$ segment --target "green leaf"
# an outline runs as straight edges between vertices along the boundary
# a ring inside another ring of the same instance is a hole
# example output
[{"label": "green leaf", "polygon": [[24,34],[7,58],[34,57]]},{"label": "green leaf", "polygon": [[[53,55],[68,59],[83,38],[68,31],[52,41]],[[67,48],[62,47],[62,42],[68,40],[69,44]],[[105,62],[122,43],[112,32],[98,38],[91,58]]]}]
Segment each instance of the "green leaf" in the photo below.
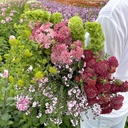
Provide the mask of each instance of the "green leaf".
[{"label": "green leaf", "polygon": [[29,128],[29,124],[27,123],[23,125],[22,128]]},{"label": "green leaf", "polygon": [[8,120],[7,125],[9,125],[13,124],[13,121],[9,121]]},{"label": "green leaf", "polygon": [[6,122],[4,120],[0,119],[0,126],[5,126],[6,124]]},{"label": "green leaf", "polygon": [[46,121],[47,117],[45,114],[40,118],[40,124],[42,124]]},{"label": "green leaf", "polygon": [[1,118],[2,120],[7,121],[11,118],[11,115],[7,114],[9,113],[4,113]]},{"label": "green leaf", "polygon": [[63,120],[63,121],[66,125],[67,126],[69,127],[70,125],[70,121],[68,117],[67,119],[66,115]]}]

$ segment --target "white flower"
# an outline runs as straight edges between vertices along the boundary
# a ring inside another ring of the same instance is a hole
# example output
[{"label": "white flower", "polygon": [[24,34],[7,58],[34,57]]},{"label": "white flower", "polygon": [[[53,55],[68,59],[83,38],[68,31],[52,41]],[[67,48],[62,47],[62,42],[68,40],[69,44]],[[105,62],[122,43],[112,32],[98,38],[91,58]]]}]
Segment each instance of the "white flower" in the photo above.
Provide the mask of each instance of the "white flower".
[{"label": "white flower", "polygon": [[28,72],[32,71],[33,67],[31,64],[30,66],[27,70]]}]

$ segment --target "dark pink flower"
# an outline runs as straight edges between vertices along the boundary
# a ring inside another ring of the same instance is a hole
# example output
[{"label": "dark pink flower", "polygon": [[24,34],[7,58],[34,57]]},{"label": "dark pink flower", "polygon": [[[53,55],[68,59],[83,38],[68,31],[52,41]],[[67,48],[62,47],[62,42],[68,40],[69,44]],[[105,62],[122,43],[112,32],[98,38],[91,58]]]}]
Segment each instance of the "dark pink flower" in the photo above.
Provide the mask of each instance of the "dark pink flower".
[{"label": "dark pink flower", "polygon": [[84,86],[84,90],[86,94],[86,95],[88,98],[92,98],[96,97],[96,96],[98,93],[98,91],[96,87],[91,85],[85,84]]},{"label": "dark pink flower", "polygon": [[110,66],[109,63],[105,60],[104,60],[97,62],[97,63],[95,67],[95,69],[96,73],[97,73],[102,76],[106,76],[108,73],[108,71]]},{"label": "dark pink flower", "polygon": [[85,55],[84,61],[87,62],[91,60],[92,58],[93,60],[93,52],[90,50],[84,50],[84,57]]},{"label": "dark pink flower", "polygon": [[113,56],[109,58],[108,61],[111,66],[116,67],[118,66],[118,59],[117,61],[116,57]]},{"label": "dark pink flower", "polygon": [[123,102],[124,98],[122,95],[118,95],[118,96],[111,98],[110,103],[110,105],[113,109],[118,110],[122,107]]}]

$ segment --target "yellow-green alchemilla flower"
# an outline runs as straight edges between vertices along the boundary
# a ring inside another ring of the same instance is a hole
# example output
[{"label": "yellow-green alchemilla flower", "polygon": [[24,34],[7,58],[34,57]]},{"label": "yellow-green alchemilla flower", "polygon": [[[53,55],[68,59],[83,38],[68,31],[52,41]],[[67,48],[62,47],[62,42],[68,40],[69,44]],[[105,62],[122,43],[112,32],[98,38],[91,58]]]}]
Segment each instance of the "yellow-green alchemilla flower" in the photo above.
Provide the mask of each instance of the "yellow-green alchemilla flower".
[{"label": "yellow-green alchemilla flower", "polygon": [[13,76],[9,76],[9,81],[12,83],[14,83],[15,80],[14,80]]},{"label": "yellow-green alchemilla flower", "polygon": [[44,75],[41,71],[39,71],[35,73],[35,78],[40,79],[41,79],[45,76]]},{"label": "yellow-green alchemilla flower", "polygon": [[23,87],[24,85],[24,81],[21,79],[19,79],[18,82],[18,86]]},{"label": "yellow-green alchemilla flower", "polygon": [[49,72],[53,74],[57,74],[57,69],[54,67],[50,67],[49,70]]},{"label": "yellow-green alchemilla flower", "polygon": [[25,33],[28,38],[31,34],[32,33],[28,30],[24,30]]},{"label": "yellow-green alchemilla flower", "polygon": [[31,57],[32,55],[32,54],[27,48],[24,53],[25,56],[27,57]]},{"label": "yellow-green alchemilla flower", "polygon": [[9,44],[12,46],[20,44],[19,43],[19,41],[18,40],[14,38],[15,39],[9,39]]}]

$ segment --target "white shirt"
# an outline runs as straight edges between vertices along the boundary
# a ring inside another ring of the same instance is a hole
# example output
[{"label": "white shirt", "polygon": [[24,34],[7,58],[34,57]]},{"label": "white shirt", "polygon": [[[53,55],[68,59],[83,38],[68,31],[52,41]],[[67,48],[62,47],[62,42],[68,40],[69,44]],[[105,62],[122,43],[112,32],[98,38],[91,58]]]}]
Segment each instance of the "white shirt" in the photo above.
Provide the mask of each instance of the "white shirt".
[{"label": "white shirt", "polygon": [[[128,80],[128,0],[110,0],[101,10],[97,19],[96,22],[100,22],[102,26],[103,32],[105,37],[104,48],[104,52],[109,54],[110,56],[114,56],[118,59],[119,65],[117,69],[115,75],[114,73],[115,78],[125,81],[126,80]],[[128,115],[128,92],[121,94],[124,95],[124,100],[123,105],[121,109],[116,111],[114,110],[109,114],[101,114],[101,115],[98,120],[97,119],[96,121],[84,119],[90,127],[88,128],[96,128],[96,126],[98,122],[99,121],[101,124],[106,125],[106,128],[114,126],[114,125],[119,123],[122,119]],[[84,121],[83,124],[82,123],[81,128],[86,128]],[[84,117],[84,115],[81,116]]]},{"label": "white shirt", "polygon": [[[108,55],[114,56],[118,59],[119,65],[114,76],[115,76],[115,78],[123,80],[123,81],[128,80],[128,0],[110,0],[104,8],[102,8],[100,12],[98,17],[97,22],[100,22],[102,26],[104,35],[105,37],[104,48],[104,52],[110,54]],[[118,116],[124,115],[122,114],[128,113],[128,103],[126,103],[126,107],[125,105],[125,101],[126,102],[128,102],[128,93],[124,93],[124,104],[122,108],[119,110],[118,111],[120,112]],[[118,114],[114,115],[112,116],[117,116],[117,115]],[[107,116],[109,116],[108,113]]]}]

